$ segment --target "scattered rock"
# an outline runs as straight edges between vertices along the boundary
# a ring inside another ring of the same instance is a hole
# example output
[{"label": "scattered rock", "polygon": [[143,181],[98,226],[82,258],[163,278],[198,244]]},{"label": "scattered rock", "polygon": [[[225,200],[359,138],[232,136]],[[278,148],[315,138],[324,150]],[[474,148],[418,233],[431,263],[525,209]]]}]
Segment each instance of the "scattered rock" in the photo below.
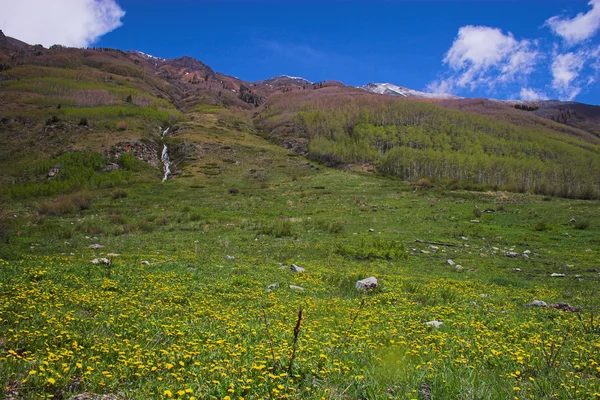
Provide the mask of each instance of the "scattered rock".
[{"label": "scattered rock", "polygon": [[577,221],[573,218],[571,218],[570,221],[571,223],[575,223]]},{"label": "scattered rock", "polygon": [[48,173],[47,176],[48,178],[52,178],[56,176],[59,172],[59,169],[57,168],[51,168]]},{"label": "scattered rock", "polygon": [[107,257],[111,257],[112,258],[120,256],[120,254],[114,253],[109,253],[108,252]]},{"label": "scattered rock", "polygon": [[425,254],[429,254],[430,252],[426,250],[421,250],[421,253]]},{"label": "scattered rock", "polygon": [[268,292],[272,292],[271,291],[276,289],[279,288],[279,282],[278,282],[268,285],[267,290]]},{"label": "scattered rock", "polygon": [[230,255],[226,255],[225,258],[227,260],[235,260],[235,257]]},{"label": "scattered rock", "polygon": [[462,265],[457,265],[455,266],[456,270],[462,271],[464,268]]},{"label": "scattered rock", "polygon": [[94,264],[101,264],[110,265],[111,263],[111,261],[107,258],[97,258],[90,261]]},{"label": "scattered rock", "polygon": [[474,301],[472,301],[468,304],[473,307],[477,307],[478,305],[478,303]]},{"label": "scattered rock", "polygon": [[454,266],[456,265],[454,261],[450,259],[448,259],[447,262],[450,266]]},{"label": "scattered rock", "polygon": [[470,220],[471,223],[480,223],[480,221],[478,220]]},{"label": "scattered rock", "polygon": [[291,266],[289,268],[292,272],[297,273],[301,273],[305,271],[305,269],[296,265],[297,264],[291,264]]},{"label": "scattered rock", "polygon": [[425,323],[425,325],[432,326],[436,328],[440,328],[439,327],[444,324],[443,323],[439,321],[435,320],[433,320]]},{"label": "scattered rock", "polygon": [[519,253],[511,251],[507,252],[504,254],[508,257],[514,258],[519,256]]},{"label": "scattered rock", "polygon": [[438,250],[440,248],[438,246],[430,245],[430,248],[434,250]]},{"label": "scattered rock", "polygon": [[140,262],[142,263],[140,264],[146,265],[150,265],[150,262],[146,260],[144,260]]},{"label": "scattered rock", "polygon": [[521,272],[522,270],[519,268],[513,268],[513,271],[517,272]]},{"label": "scattered rock", "polygon": [[108,163],[103,170],[104,172],[117,171],[121,169],[120,165],[116,163]]},{"label": "scattered rock", "polygon": [[292,290],[303,291],[306,290],[302,287],[294,285],[289,285],[289,288]]},{"label": "scattered rock", "polygon": [[554,277],[564,277],[567,275],[560,273],[553,273],[549,276]]},{"label": "scattered rock", "polygon": [[370,230],[369,228],[369,232],[374,232],[375,230],[371,228]]},{"label": "scattered rock", "polygon": [[533,301],[526,306],[528,307],[548,307],[547,303],[543,301],[539,300],[535,300]]},{"label": "scattered rock", "polygon": [[89,249],[93,249],[95,250],[104,248],[104,245],[98,244],[93,244],[88,246]]},{"label": "scattered rock", "polygon": [[188,271],[192,272],[197,271],[197,268],[192,267],[188,267],[187,270]]},{"label": "scattered rock", "polygon": [[531,251],[529,250],[525,250],[523,253],[523,255],[530,255],[531,253]]},{"label": "scattered rock", "polygon": [[553,304],[549,304],[551,305],[548,307],[563,311],[576,312],[580,311],[576,307],[572,306],[567,303],[557,303]]},{"label": "scattered rock", "polygon": [[358,290],[367,291],[372,289],[376,289],[378,286],[378,282],[376,278],[374,277],[368,277],[368,278],[361,280],[357,281],[354,287]]}]

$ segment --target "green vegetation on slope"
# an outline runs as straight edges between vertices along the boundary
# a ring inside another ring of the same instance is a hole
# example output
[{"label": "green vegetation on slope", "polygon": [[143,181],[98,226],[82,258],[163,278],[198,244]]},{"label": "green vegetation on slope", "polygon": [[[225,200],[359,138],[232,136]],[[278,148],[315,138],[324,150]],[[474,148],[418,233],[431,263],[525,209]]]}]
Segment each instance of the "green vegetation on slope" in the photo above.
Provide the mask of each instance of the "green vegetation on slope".
[{"label": "green vegetation on slope", "polygon": [[598,146],[568,135],[538,126],[517,126],[487,117],[479,116],[445,108],[423,102],[357,98],[341,93],[336,97],[310,99],[304,102],[292,120],[278,118],[288,112],[289,106],[277,107],[277,103],[266,115],[267,122],[259,121],[269,129],[291,123],[295,128],[295,134],[309,139],[308,153],[311,158],[332,165],[356,163],[374,163],[380,172],[406,180],[417,181],[424,178],[432,180],[454,181],[460,184],[475,184],[487,188],[589,199],[600,197],[600,150]]}]

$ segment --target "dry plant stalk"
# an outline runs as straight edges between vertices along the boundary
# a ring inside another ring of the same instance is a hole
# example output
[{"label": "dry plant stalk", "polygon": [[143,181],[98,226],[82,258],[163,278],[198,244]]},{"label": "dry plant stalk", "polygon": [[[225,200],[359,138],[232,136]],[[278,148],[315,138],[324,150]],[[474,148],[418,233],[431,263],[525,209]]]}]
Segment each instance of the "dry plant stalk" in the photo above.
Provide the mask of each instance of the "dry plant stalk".
[{"label": "dry plant stalk", "polygon": [[262,306],[263,314],[263,318],[265,326],[266,335],[268,340],[271,352],[273,365],[274,367],[276,362],[275,355],[273,342],[269,332],[269,326],[267,318],[265,306],[263,304]]},{"label": "dry plant stalk", "polygon": [[291,376],[293,363],[296,355],[297,345],[300,329],[302,318],[302,313],[303,313],[302,309],[299,309],[298,315],[295,327],[294,326],[293,336],[292,351],[290,357],[288,368],[288,374],[290,374]]}]

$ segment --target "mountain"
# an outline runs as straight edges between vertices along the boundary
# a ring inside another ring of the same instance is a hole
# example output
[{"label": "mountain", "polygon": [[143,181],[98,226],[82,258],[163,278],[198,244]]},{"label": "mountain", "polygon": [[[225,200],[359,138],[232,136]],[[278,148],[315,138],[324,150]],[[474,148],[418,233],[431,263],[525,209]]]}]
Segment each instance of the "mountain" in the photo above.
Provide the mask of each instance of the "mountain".
[{"label": "mountain", "polygon": [[399,86],[389,83],[370,83],[359,87],[359,88],[373,93],[409,98],[407,97],[440,99],[459,99],[460,97],[449,94],[439,93],[431,93],[423,92]]},{"label": "mountain", "polygon": [[[429,179],[487,188],[586,198],[597,196],[600,188],[594,177],[600,169],[598,151],[600,124],[598,107],[566,102],[506,102],[426,93],[386,83],[369,84],[357,89],[334,80],[311,82],[304,78],[284,75],[260,81],[250,82],[216,71],[200,60],[187,56],[165,60],[141,52],[102,48],[80,49],[55,46],[49,49],[30,45],[2,35],[0,41],[0,129],[4,145],[0,150],[1,183],[23,182],[25,188],[11,189],[10,196],[21,196],[22,192],[40,193],[40,170],[66,162],[58,154],[85,150],[106,155],[109,165],[130,164],[119,157],[132,150],[136,158],[154,168],[161,168],[162,147],[168,140],[172,177],[197,173],[187,168],[189,162],[217,149],[224,139],[251,134],[321,163],[346,169],[364,168],[405,180]],[[168,139],[157,137],[158,127],[170,127]],[[26,166],[15,168],[13,161],[16,156]],[[71,184],[55,187],[68,191]]]}]

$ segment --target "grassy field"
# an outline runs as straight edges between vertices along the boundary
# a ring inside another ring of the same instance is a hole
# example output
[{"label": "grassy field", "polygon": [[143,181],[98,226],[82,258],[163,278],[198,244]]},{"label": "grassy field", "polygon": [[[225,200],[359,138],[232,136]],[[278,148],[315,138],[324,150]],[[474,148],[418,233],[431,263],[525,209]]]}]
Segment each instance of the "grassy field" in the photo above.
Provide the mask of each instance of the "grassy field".
[{"label": "grassy field", "polygon": [[[54,197],[5,200],[2,204],[0,259],[0,378],[5,398],[67,398],[82,392],[113,394],[122,399],[174,398],[189,399],[390,399],[591,399],[600,397],[600,340],[598,308],[600,229],[599,202],[500,192],[453,191],[364,174],[324,168],[263,140],[244,121],[229,114],[205,114],[219,110],[199,108],[180,124],[176,136],[168,139],[171,146],[186,142],[197,143],[196,154],[178,165],[175,178],[161,185],[159,171],[139,171],[129,183]],[[356,280],[376,276],[380,288],[365,294],[354,289]],[[570,304],[580,312],[526,306],[535,300]],[[305,269],[301,274],[289,271],[292,262]],[[110,260],[110,265],[91,263],[102,256]],[[439,328],[426,324],[431,321],[443,322]]]}]

